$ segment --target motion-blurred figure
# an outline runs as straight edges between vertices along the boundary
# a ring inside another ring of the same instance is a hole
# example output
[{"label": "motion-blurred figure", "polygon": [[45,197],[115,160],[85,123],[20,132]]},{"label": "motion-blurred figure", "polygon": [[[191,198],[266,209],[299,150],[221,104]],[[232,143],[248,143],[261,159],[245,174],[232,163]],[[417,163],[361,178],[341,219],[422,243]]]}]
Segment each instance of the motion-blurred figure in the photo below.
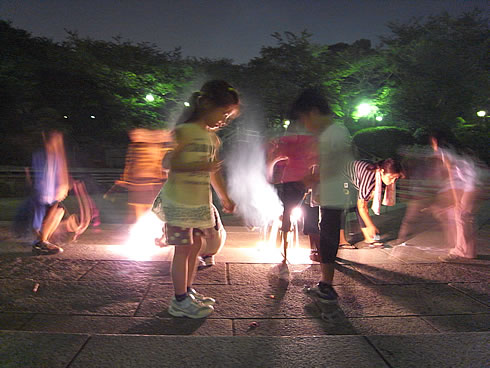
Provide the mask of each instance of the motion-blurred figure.
[{"label": "motion-blurred figure", "polygon": [[459,152],[448,144],[448,135],[445,131],[434,130],[429,137],[430,150],[416,152],[411,154],[419,160],[414,176],[420,183],[411,189],[413,200],[409,203],[395,244],[406,242],[413,235],[413,231],[418,223],[427,223],[424,217],[429,214],[439,221],[445,233],[450,249],[447,256],[439,257],[443,261],[455,261],[461,258],[476,258],[475,228],[474,228],[475,200],[479,192],[479,185],[481,181],[481,170],[476,163],[474,158],[469,155]]},{"label": "motion-blurred figure", "polygon": [[127,188],[128,192],[128,203],[133,210],[134,223],[146,212],[151,208],[154,200],[163,184],[167,178],[167,170],[164,169],[162,163],[166,154],[171,148],[171,132],[164,130],[153,130],[139,128],[129,131],[129,137],[131,141],[128,149],[123,177],[114,184]]},{"label": "motion-blurred figure", "polygon": [[[268,149],[268,156],[269,176],[273,178],[278,195],[283,204],[284,209],[282,217],[282,232],[284,264],[286,263],[287,259],[288,240],[291,229],[291,213],[293,209],[302,205],[305,195],[308,190],[303,180],[311,174],[311,168],[318,163],[318,159],[316,137],[310,133],[298,122],[294,122],[291,126],[287,134],[271,142],[272,148]],[[280,165],[280,175],[274,173],[274,166]]]},{"label": "motion-blurred figure", "polygon": [[447,238],[451,248],[447,256],[439,258],[443,261],[454,261],[460,258],[476,258],[476,243],[474,225],[474,218],[475,200],[478,193],[479,176],[478,169],[473,160],[467,155],[459,154],[445,146],[444,133],[436,132],[430,136],[431,147],[434,151],[434,156],[440,160],[443,168],[447,173],[447,181],[439,194],[441,206],[435,208],[436,212],[446,231]]},{"label": "motion-blurred figure", "polygon": [[37,236],[37,240],[33,245],[33,253],[38,255],[55,254],[63,251],[63,249],[57,245],[50,242],[50,238],[58,226],[64,215],[64,209],[58,204],[67,197],[69,186],[68,172],[62,132],[57,131],[50,131],[43,134],[44,150],[33,153],[33,178],[34,200],[34,209],[33,228]]}]

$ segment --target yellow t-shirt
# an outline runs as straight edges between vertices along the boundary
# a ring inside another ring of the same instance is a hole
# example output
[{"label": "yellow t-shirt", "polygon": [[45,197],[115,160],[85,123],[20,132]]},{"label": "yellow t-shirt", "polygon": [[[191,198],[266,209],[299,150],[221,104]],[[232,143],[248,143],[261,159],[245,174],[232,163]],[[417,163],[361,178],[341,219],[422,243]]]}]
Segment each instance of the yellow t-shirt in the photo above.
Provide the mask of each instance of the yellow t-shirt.
[{"label": "yellow t-shirt", "polygon": [[[170,170],[168,179],[162,188],[153,205],[153,211],[164,221],[173,226],[200,228],[209,228],[214,226],[215,222],[211,207],[212,199],[210,187],[210,171],[179,172]],[[186,144],[179,153],[179,158],[183,163],[208,162],[214,161],[219,144],[219,140],[215,133],[209,131],[194,123],[186,123],[175,127],[179,132],[179,136],[185,137]]]}]

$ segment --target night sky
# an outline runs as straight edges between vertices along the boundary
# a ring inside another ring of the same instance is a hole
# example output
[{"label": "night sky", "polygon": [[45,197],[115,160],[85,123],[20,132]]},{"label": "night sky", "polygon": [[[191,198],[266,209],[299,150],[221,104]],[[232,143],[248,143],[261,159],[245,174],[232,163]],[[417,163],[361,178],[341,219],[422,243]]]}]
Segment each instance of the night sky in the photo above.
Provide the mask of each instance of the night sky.
[{"label": "night sky", "polygon": [[372,39],[374,45],[379,42],[377,36],[389,34],[386,24],[391,21],[407,22],[412,16],[423,17],[447,11],[450,15],[457,15],[475,8],[485,9],[488,16],[488,0],[303,0],[158,0],[0,0],[0,19],[12,21],[12,26],[29,31],[35,36],[44,36],[59,42],[66,37],[65,29],[78,31],[80,37],[87,37],[100,40],[110,40],[114,36],[122,36],[126,41],[155,43],[162,51],[170,51],[180,46],[184,56],[190,56],[233,59],[237,63],[245,63],[258,55],[262,46],[276,45],[271,33],[289,31],[299,34],[304,29],[313,34],[313,41],[322,44],[349,43],[362,38]]}]

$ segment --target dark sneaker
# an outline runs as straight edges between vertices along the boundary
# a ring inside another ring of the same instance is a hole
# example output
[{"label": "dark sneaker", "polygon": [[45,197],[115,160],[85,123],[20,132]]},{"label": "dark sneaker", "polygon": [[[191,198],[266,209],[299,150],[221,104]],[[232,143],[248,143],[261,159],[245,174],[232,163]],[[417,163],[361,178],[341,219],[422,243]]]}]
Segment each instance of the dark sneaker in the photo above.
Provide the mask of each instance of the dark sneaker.
[{"label": "dark sneaker", "polygon": [[323,303],[337,303],[338,297],[338,295],[332,286],[326,285],[328,286],[320,286],[318,283],[317,285],[310,287],[305,288],[304,291],[307,295],[318,298],[319,301]]},{"label": "dark sneaker", "polygon": [[321,259],[319,254],[317,250],[311,250],[310,253],[310,257],[309,255],[310,260],[314,261],[315,262],[321,262]]},{"label": "dark sneaker", "polygon": [[32,252],[37,255],[50,255],[57,254],[63,252],[62,248],[56,245],[46,241],[39,241],[32,245]]}]

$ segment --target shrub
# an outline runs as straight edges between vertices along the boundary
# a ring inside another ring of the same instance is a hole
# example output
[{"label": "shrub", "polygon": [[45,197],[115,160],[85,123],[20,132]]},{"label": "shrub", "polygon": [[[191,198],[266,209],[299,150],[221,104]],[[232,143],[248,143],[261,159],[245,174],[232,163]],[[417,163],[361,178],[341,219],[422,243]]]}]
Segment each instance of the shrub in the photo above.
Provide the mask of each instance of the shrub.
[{"label": "shrub", "polygon": [[459,144],[462,148],[466,148],[472,151],[483,161],[488,165],[490,162],[490,154],[488,148],[488,143],[490,139],[490,128],[489,124],[474,124],[472,125],[461,125],[452,130]]},{"label": "shrub", "polygon": [[391,126],[379,126],[362,129],[355,133],[353,137],[353,142],[358,153],[359,158],[370,159],[385,159],[390,157],[394,158],[398,157],[397,152],[401,146],[414,144],[415,140],[409,130],[402,128]]}]

